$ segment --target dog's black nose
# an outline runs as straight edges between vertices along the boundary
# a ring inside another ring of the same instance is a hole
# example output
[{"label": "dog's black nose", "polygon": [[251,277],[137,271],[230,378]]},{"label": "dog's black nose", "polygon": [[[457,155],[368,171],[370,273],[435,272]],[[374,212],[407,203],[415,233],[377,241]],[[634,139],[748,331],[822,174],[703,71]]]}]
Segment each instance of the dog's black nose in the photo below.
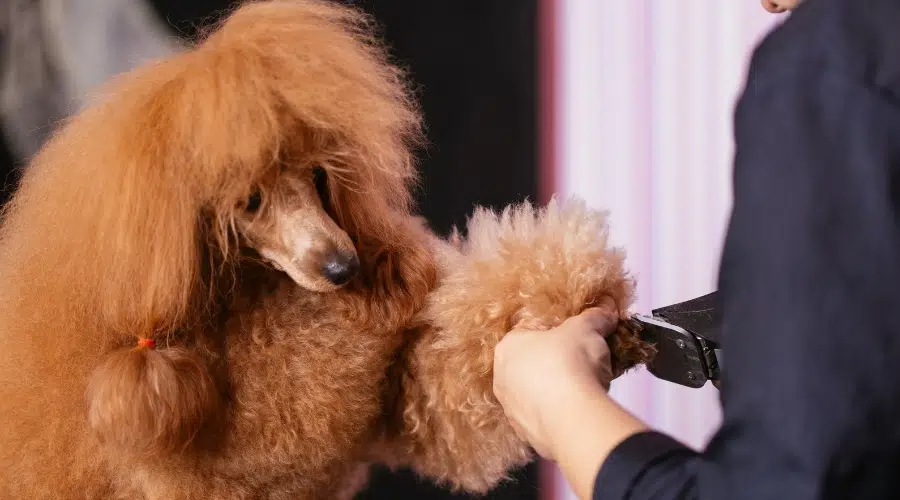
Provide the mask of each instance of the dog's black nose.
[{"label": "dog's black nose", "polygon": [[322,271],[323,275],[327,280],[336,285],[342,285],[347,283],[359,271],[359,260],[355,252],[348,252],[336,251],[327,258],[323,266]]}]

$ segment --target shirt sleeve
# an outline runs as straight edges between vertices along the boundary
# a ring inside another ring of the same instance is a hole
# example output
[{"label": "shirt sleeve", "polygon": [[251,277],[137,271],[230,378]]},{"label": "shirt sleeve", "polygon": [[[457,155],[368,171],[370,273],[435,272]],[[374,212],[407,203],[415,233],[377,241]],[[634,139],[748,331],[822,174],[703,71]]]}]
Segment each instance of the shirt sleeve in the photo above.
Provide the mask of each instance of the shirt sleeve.
[{"label": "shirt sleeve", "polygon": [[597,475],[593,491],[595,500],[700,499],[792,499],[900,498],[900,128],[900,113],[896,97],[822,65],[799,63],[748,83],[737,109],[734,202],[722,259],[719,287],[724,299],[723,348],[728,358],[721,393],[724,422],[704,452],[694,452],[658,432],[648,432],[628,438],[613,451]]}]

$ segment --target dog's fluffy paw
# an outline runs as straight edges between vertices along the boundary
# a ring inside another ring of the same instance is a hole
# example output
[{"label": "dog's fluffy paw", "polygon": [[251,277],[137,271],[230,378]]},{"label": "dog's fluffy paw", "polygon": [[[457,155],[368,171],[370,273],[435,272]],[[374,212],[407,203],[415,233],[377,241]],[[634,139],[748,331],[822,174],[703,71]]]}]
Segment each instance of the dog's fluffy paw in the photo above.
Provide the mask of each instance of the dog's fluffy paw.
[{"label": "dog's fluffy paw", "polygon": [[[429,309],[434,323],[444,326],[449,331],[482,331],[494,338],[484,340],[492,343],[512,328],[550,329],[595,304],[604,296],[612,296],[624,319],[634,300],[634,282],[624,267],[625,252],[610,245],[607,212],[589,208],[581,199],[573,198],[562,202],[554,198],[546,207],[539,208],[527,202],[510,206],[501,212],[478,208],[468,222],[466,238],[461,243],[461,255],[439,289],[433,295]],[[626,368],[645,360],[651,353],[623,324],[616,338],[614,357]]]},{"label": "dog's fluffy paw", "polygon": [[461,242],[462,254],[433,298],[434,313],[456,321],[466,321],[478,326],[499,322],[504,330],[517,326],[536,328],[551,328],[595,303],[605,294],[613,298],[621,311],[626,311],[633,301],[633,283],[624,268],[624,252],[608,245],[607,213],[588,208],[584,202],[574,198],[562,204],[554,199],[545,208],[538,208],[527,202],[511,206],[499,213],[483,208],[478,208],[468,222],[466,239]]},{"label": "dog's fluffy paw", "polygon": [[[517,436],[495,398],[492,387],[493,354],[497,342],[513,328],[549,329],[597,303],[603,296],[611,296],[623,313],[632,304],[634,285],[624,269],[624,252],[609,246],[606,212],[591,210],[579,199],[561,203],[552,200],[544,209],[525,203],[511,206],[499,213],[479,208],[469,220],[467,237],[454,239],[455,252],[448,252],[439,286],[429,296],[428,303],[418,319],[423,330],[409,352],[403,380],[404,390],[400,440],[415,470],[440,483],[471,492],[484,493],[504,479],[511,470],[527,462],[531,456],[528,445]],[[618,372],[647,358],[643,345],[627,328],[620,328],[612,348],[614,371]]]}]

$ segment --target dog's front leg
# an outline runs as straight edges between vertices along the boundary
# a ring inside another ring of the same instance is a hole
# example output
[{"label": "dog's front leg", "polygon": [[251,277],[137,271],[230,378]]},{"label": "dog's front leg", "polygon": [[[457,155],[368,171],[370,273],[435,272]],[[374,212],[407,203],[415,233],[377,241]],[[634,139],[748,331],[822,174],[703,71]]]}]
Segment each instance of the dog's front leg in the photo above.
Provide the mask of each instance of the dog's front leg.
[{"label": "dog's front leg", "polygon": [[[590,210],[577,201],[563,206],[553,203],[542,211],[526,205],[510,208],[501,215],[481,210],[469,222],[467,239],[459,244],[460,252],[427,302],[393,375],[394,386],[388,391],[398,397],[391,405],[385,441],[385,461],[394,466],[409,466],[425,477],[459,490],[482,494],[499,484],[512,470],[529,462],[533,455],[528,445],[516,435],[492,391],[493,350],[502,337],[513,328],[550,329],[598,302],[604,296],[611,296],[623,313],[631,305],[633,285],[624,269],[622,252],[608,247],[605,213]],[[620,368],[642,361],[647,353],[625,328],[613,353]]]}]

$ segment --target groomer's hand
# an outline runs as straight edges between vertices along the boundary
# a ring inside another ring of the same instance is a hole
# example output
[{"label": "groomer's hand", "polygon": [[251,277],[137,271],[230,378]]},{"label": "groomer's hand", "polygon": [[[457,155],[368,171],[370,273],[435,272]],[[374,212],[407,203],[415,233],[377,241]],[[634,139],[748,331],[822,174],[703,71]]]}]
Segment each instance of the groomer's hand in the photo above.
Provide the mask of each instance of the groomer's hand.
[{"label": "groomer's hand", "polygon": [[610,353],[605,337],[615,331],[620,317],[613,302],[609,300],[549,331],[512,331],[496,346],[494,364],[494,391],[514,429],[525,440],[544,458],[555,461],[579,498],[590,498],[594,477],[611,451],[629,436],[647,430],[647,426],[611,399],[607,393],[612,377]]},{"label": "groomer's hand", "polygon": [[575,406],[592,392],[606,392],[613,377],[609,350],[605,337],[616,331],[619,315],[613,299],[607,299],[598,306],[569,319],[559,326],[549,331],[513,330],[496,346],[494,362],[494,392],[516,432],[545,458],[555,460],[558,429],[570,420],[570,412],[579,411]]}]

